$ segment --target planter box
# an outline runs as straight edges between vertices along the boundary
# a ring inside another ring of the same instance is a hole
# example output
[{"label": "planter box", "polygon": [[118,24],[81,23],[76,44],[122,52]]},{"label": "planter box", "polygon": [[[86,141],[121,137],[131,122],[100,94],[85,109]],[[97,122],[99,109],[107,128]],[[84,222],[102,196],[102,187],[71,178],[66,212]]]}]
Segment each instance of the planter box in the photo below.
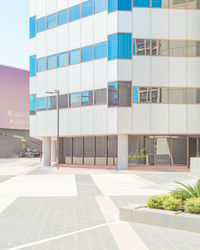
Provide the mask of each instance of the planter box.
[{"label": "planter box", "polygon": [[136,205],[130,205],[126,207],[120,208],[120,220],[124,220],[125,221],[138,223],[151,225],[164,227],[183,230],[187,231],[200,233],[200,215],[192,214],[185,213],[175,214],[176,212],[155,209],[145,208],[139,208],[137,207],[144,206],[144,204],[138,204]]},{"label": "planter box", "polygon": [[193,174],[200,174],[200,158],[198,157],[196,158],[191,158],[190,161],[190,172]]}]

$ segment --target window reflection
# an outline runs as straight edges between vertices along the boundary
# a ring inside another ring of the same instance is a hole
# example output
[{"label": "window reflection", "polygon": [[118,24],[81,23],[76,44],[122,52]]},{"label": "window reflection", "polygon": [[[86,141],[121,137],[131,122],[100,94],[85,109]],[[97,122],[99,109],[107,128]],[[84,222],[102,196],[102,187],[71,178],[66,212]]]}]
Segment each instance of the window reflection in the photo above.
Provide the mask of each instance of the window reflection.
[{"label": "window reflection", "polygon": [[186,8],[187,6],[187,0],[170,0],[170,7],[173,8]]},{"label": "window reflection", "polygon": [[192,104],[199,103],[200,103],[200,88],[189,88],[188,91],[188,103]]},{"label": "window reflection", "polygon": [[200,41],[188,41],[188,56],[192,56],[190,57],[196,56],[200,56]]},{"label": "window reflection", "polygon": [[170,91],[170,103],[178,104],[182,104],[186,103],[186,89],[184,88],[171,88]]},{"label": "window reflection", "polygon": [[168,103],[168,88],[158,88],[154,87],[156,88],[152,88],[151,93],[152,103]]},{"label": "window reflection", "polygon": [[170,56],[176,56],[185,57],[186,55],[186,41],[175,41],[171,40],[170,43]]}]

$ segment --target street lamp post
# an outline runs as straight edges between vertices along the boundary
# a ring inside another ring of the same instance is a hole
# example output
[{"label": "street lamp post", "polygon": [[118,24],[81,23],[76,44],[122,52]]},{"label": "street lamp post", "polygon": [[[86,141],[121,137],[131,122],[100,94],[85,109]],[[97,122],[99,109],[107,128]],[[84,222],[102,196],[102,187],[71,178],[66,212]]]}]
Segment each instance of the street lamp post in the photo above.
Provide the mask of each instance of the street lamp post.
[{"label": "street lamp post", "polygon": [[59,135],[59,99],[60,91],[58,90],[57,90],[50,92],[45,92],[48,94],[57,94],[57,99],[56,103],[57,109],[57,169],[59,169],[59,162],[60,150]]}]

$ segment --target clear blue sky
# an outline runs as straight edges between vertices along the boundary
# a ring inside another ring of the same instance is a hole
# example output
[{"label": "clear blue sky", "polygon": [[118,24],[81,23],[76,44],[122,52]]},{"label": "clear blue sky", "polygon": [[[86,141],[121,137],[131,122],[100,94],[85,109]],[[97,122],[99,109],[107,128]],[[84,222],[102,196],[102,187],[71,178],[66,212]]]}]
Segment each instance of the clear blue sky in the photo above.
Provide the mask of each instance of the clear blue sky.
[{"label": "clear blue sky", "polygon": [[0,0],[0,65],[4,65],[11,66],[23,69],[29,69],[29,37],[28,39],[29,33],[29,0]]}]

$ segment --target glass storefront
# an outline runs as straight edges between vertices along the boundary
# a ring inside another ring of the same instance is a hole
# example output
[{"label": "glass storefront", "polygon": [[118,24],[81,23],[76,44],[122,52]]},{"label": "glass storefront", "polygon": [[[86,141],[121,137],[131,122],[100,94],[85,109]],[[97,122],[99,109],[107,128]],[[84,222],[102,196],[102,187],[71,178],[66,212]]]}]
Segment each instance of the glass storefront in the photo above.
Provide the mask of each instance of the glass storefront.
[{"label": "glass storefront", "polygon": [[187,165],[187,136],[129,136],[129,165],[156,165],[160,166],[167,165]]}]

